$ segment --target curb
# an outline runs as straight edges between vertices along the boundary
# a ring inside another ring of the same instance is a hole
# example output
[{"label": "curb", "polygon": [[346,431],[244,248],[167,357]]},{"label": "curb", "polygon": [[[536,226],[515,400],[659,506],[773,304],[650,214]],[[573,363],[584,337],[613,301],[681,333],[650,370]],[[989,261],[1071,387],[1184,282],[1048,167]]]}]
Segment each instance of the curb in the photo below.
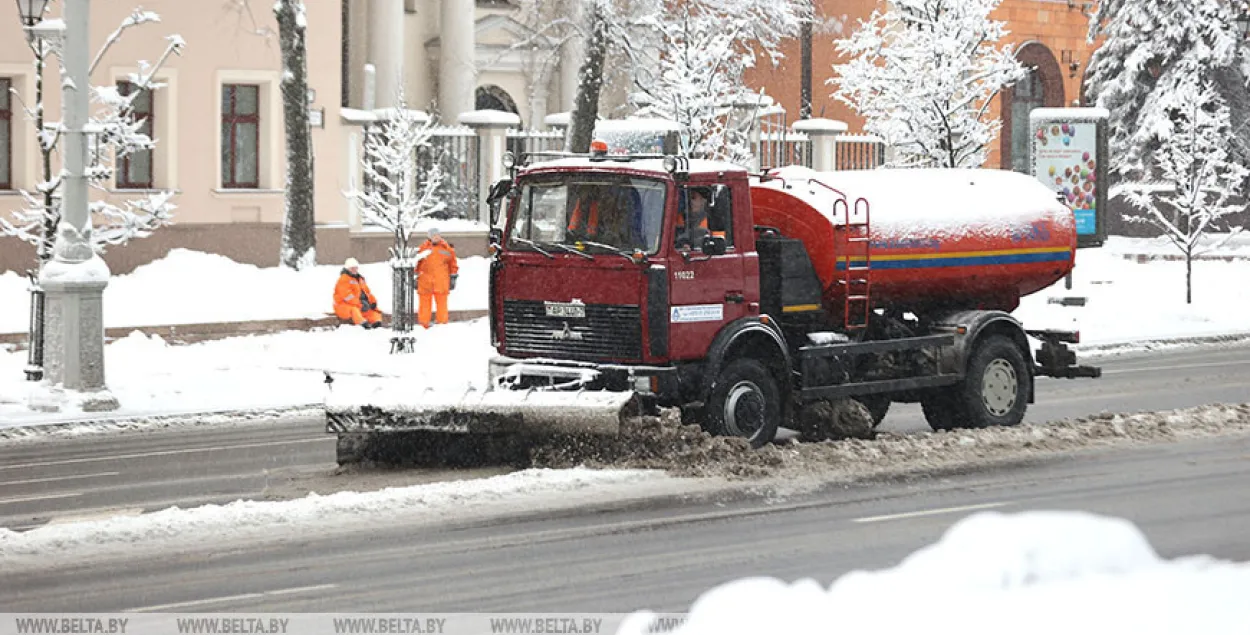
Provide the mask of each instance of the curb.
[{"label": "curb", "polygon": [[1120,352],[1149,352],[1162,348],[1186,345],[1228,344],[1238,344],[1250,342],[1250,332],[1239,332],[1226,334],[1202,336],[1194,336],[1108,343],[1102,344],[1092,344],[1087,347],[1083,346],[1073,346],[1074,350],[1079,353],[1085,353],[1108,354]]},{"label": "curb", "polygon": [[[25,440],[48,437],[69,433],[79,437],[91,434],[158,429],[247,424],[258,420],[288,417],[311,417],[324,416],[323,404],[304,404],[269,408],[251,408],[210,411],[192,411],[143,415],[100,415],[96,413],[82,413],[83,418],[72,418],[75,414],[68,414],[55,420],[23,422],[0,427],[0,442]],[[88,432],[74,431],[78,426],[98,426]]]},{"label": "curb", "polygon": [[[189,324],[124,327],[112,327],[104,329],[106,342],[126,337],[136,331],[149,336],[159,336],[172,344],[184,344],[216,340],[240,336],[270,334],[285,331],[307,331],[336,328],[341,323],[334,316],[315,319],[306,318]],[[28,341],[28,333],[0,333],[0,344],[16,345],[16,350],[26,350]],[[487,316],[488,310],[474,310],[449,311],[449,320],[453,322],[469,321]]]}]

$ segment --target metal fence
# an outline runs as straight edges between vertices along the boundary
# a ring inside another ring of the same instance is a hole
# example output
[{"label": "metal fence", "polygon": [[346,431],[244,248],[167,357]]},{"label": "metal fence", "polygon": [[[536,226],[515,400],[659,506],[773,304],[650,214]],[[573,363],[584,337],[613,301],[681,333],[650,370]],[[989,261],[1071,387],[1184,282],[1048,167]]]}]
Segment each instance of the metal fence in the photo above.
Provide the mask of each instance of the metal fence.
[{"label": "metal fence", "polygon": [[480,140],[472,129],[464,126],[441,126],[433,129],[430,147],[417,155],[421,174],[427,174],[436,161],[441,168],[443,180],[438,192],[447,207],[442,211],[432,217],[445,219],[450,218],[477,220],[479,212],[479,164]]},{"label": "metal fence", "polygon": [[[565,132],[558,130],[543,131],[535,130],[524,130],[508,129],[507,134],[507,149],[519,158],[523,154],[546,152],[558,152],[563,150],[565,146]],[[534,162],[541,161],[542,157],[535,157]]]},{"label": "metal fence", "polygon": [[885,144],[883,139],[874,135],[846,134],[835,137],[836,149],[836,169],[840,171],[845,170],[857,170],[874,169],[884,164],[885,160]]},{"label": "metal fence", "polygon": [[761,169],[776,168],[797,165],[811,168],[812,162],[812,151],[810,139],[805,133],[782,130],[775,132],[765,132],[760,134],[756,150],[756,158]]}]

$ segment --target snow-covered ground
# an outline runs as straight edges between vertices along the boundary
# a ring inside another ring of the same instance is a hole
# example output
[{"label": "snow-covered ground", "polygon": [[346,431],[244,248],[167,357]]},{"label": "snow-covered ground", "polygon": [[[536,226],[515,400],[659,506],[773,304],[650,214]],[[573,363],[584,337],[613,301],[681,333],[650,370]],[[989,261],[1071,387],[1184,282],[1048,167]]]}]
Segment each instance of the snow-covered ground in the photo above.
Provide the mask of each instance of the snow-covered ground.
[{"label": "snow-covered ground", "polygon": [[[1101,346],[1136,342],[1233,334],[1250,334],[1250,295],[1243,292],[1250,279],[1250,242],[1238,236],[1212,254],[1247,256],[1247,260],[1195,262],[1193,274],[1193,304],[1185,304],[1185,263],[1173,261],[1150,261],[1142,263],[1126,259],[1125,255],[1172,253],[1165,241],[1112,237],[1104,248],[1079,250],[1071,290],[1067,290],[1062,281],[1045,290],[1024,298],[1015,313],[1029,328],[1074,328],[1080,330],[1082,346]],[[1050,298],[1083,297],[1087,299],[1085,307],[1066,307],[1050,303]]]},{"label": "snow-covered ground", "polygon": [[38,567],[52,557],[66,561],[125,553],[132,549],[189,550],[205,544],[216,547],[235,542],[272,539],[283,534],[282,528],[299,528],[289,536],[322,535],[337,531],[359,532],[361,528],[436,522],[454,510],[461,519],[482,512],[522,513],[538,507],[594,504],[612,497],[670,493],[668,486],[680,482],[656,470],[596,470],[580,468],[563,470],[532,469],[486,478],[431,483],[365,492],[346,491],[323,496],[315,494],[288,501],[262,501],[240,500],[224,505],[208,505],[187,509],[173,507],[148,514],[53,524],[21,533],[0,527],[0,570],[8,571],[27,565]]},{"label": "snow-covered ground", "polygon": [[[1064,634],[1239,634],[1248,632],[1246,598],[1250,593],[1250,564],[1225,562],[1202,556],[1162,560],[1139,529],[1128,521],[1078,512],[1034,512],[1007,515],[995,512],[977,513],[954,524],[937,543],[916,551],[892,569],[850,572],[829,584],[807,578],[790,583],[771,578],[746,578],[719,585],[697,598],[676,635],[783,633],[790,635],[841,633],[958,633],[962,635],[1010,633]],[[620,627],[619,635],[644,635],[647,613],[638,613]]]},{"label": "snow-covered ground", "polygon": [[[486,362],[494,350],[489,346],[489,328],[484,319],[414,330],[416,353],[390,355],[390,330],[368,331],[347,325],[333,330],[311,332],[293,331],[270,335],[233,338],[191,345],[171,345],[157,336],[149,337],[137,332],[107,345],[105,360],[108,386],[123,408],[114,414],[146,415],[163,412],[212,411],[295,406],[322,402],[326,395],[323,370],[331,370],[340,375],[336,388],[355,381],[367,381],[363,374],[402,376],[416,389],[461,390],[470,386],[482,387],[486,380]],[[0,352],[0,425],[60,418],[27,410],[27,396],[38,384],[20,380],[27,356],[21,352]]]},{"label": "snow-covered ground", "polygon": [[[415,331],[417,352],[409,355],[389,355],[391,332],[344,327],[322,332],[290,332],[176,346],[136,332],[106,347],[107,382],[123,406],[122,414],[265,408],[320,403],[326,395],[321,369],[344,374],[335,385],[342,387],[362,373],[402,376],[416,390],[460,390],[485,383],[487,361],[492,354],[486,319]],[[1250,295],[1240,291],[1250,279],[1250,260],[1195,263],[1195,304],[1184,304],[1184,264],[1159,260],[1142,264],[1124,258],[1124,254],[1160,248],[1154,241],[1113,238],[1106,248],[1080,251],[1072,291],[1065,290],[1062,282],[1025,299],[1016,313],[1029,327],[1078,328],[1085,346],[1102,346],[1135,341],[1250,333]],[[176,250],[167,259],[113,280],[105,307],[114,325],[185,323],[216,320],[318,317],[325,311],[338,267],[322,267],[303,273],[238,265],[218,256]],[[26,409],[30,383],[22,380],[26,352],[0,348],[0,422],[17,423],[48,419]],[[487,262],[483,258],[463,259],[458,288],[451,301],[456,308],[484,308],[487,303]],[[362,266],[383,306],[388,306],[390,288],[385,263]],[[25,306],[24,284],[12,273],[0,275],[0,298]],[[24,330],[25,309],[0,314],[12,330]],[[1048,300],[1065,296],[1087,297],[1084,307],[1063,307]],[[1250,244],[1234,243],[1220,253],[1250,253]],[[239,288],[256,297],[255,303],[239,302]]]},{"label": "snow-covered ground", "polygon": [[[122,327],[308,318],[323,318],[333,310],[332,296],[335,283],[342,269],[341,265],[324,265],[300,272],[275,267],[263,268],[235,262],[223,256],[175,248],[163,259],[135,269],[134,273],[112,277],[104,295],[105,327]],[[448,304],[459,311],[486,308],[488,263],[485,257],[460,258],[460,276]],[[22,307],[18,310],[0,310],[0,333],[22,333],[28,329],[29,290],[27,280],[14,272],[0,273],[0,307]],[[392,305],[391,271],[388,263],[364,263],[360,269],[385,312],[390,312]]]}]

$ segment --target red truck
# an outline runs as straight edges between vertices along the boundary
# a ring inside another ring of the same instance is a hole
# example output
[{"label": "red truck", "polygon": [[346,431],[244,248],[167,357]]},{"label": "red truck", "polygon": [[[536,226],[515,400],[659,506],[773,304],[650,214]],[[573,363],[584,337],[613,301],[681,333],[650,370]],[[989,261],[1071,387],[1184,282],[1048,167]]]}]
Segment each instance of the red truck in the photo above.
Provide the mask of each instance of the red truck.
[{"label": "red truck", "polygon": [[491,191],[492,211],[507,212],[491,233],[490,334],[499,355],[490,361],[488,390],[467,395],[427,395],[415,400],[402,390],[327,402],[328,431],[340,436],[340,460],[352,461],[364,435],[417,429],[522,433],[554,430],[611,433],[641,408],[678,407],[712,434],[744,436],[756,447],[772,441],[780,426],[798,429],[808,438],[831,437],[846,425],[824,420],[857,412],[879,424],[892,402],[919,402],[933,429],[1017,425],[1034,399],[1034,377],[1099,377],[1100,369],[1078,365],[1067,344],[1079,341],[1078,332],[1029,330],[1010,314],[1021,298],[1063,278],[1075,266],[1076,238],[1072,212],[1029,176],[995,170],[880,170],[828,174],[793,167],[754,175],[735,165],[671,156],[620,156],[601,153],[522,165],[507,156],[509,175]]}]

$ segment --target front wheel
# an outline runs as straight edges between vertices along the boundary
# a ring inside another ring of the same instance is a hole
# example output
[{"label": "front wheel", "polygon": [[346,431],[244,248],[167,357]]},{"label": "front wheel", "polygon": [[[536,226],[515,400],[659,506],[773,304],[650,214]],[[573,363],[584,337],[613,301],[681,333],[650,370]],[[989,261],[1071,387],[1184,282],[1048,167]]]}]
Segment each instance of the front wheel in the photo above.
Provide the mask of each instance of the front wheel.
[{"label": "front wheel", "polygon": [[763,364],[755,359],[742,358],[733,361],[724,367],[717,377],[708,400],[706,411],[708,433],[719,436],[736,436],[748,439],[754,448],[760,448],[774,439],[782,416],[780,391],[776,381]]}]

